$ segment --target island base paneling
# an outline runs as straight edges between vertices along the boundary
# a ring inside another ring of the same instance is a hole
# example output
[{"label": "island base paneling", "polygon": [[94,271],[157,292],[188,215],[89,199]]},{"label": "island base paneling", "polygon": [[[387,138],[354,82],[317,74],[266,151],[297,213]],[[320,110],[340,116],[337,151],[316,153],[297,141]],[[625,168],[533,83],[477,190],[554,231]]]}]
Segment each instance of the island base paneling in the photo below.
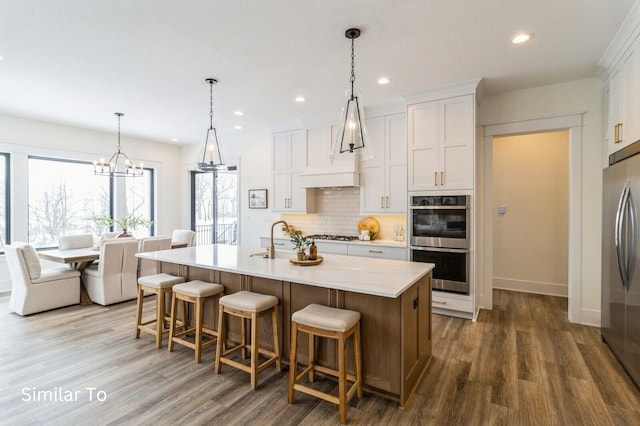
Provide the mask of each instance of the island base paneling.
[{"label": "island base paneling", "polygon": [[[182,269],[186,280],[198,279],[222,284],[225,288],[225,295],[244,290],[277,296],[280,302],[280,336],[281,352],[285,361],[289,360],[290,346],[291,314],[312,303],[358,311],[361,315],[363,378],[365,390],[399,402],[401,407],[405,405],[426,369],[431,358],[431,272],[423,276],[397,298],[385,297],[295,283],[189,266]],[[317,360],[322,364],[333,368],[337,367],[336,343],[328,339],[321,339],[317,343]],[[265,322],[260,325],[260,342],[267,348],[272,349],[271,326]],[[228,325],[228,337],[234,341],[239,341],[241,332],[240,321],[231,321]],[[307,336],[303,334],[299,341],[299,360],[303,363],[307,361],[308,343]],[[205,313],[205,324],[216,324],[216,312],[209,307]],[[352,347],[348,345],[348,359],[352,358]],[[354,367],[352,361],[347,368],[353,373]]]}]

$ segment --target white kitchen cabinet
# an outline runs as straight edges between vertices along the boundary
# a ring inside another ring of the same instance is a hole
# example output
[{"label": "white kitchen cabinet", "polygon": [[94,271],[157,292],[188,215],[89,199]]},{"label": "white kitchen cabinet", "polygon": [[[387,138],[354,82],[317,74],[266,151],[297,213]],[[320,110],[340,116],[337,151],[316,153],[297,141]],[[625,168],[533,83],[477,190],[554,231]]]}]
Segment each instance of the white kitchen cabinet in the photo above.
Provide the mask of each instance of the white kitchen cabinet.
[{"label": "white kitchen cabinet", "polygon": [[299,182],[300,173],[305,170],[307,165],[307,154],[305,133],[301,131],[293,131],[274,134],[272,138],[272,166],[273,188],[272,208],[273,212],[304,213],[313,212],[315,205],[315,199],[313,190],[301,188]]},{"label": "white kitchen cabinet", "polygon": [[640,38],[636,38],[629,46],[616,65],[611,68],[605,92],[606,100],[606,111],[605,124],[607,128],[605,138],[607,145],[607,154],[609,155],[640,139]]},{"label": "white kitchen cabinet", "polygon": [[409,191],[424,190],[445,190],[474,189],[475,105],[475,96],[470,94],[410,105],[408,107],[408,187]]},{"label": "white kitchen cabinet", "polygon": [[361,213],[395,213],[406,214],[407,208],[407,153],[406,130],[406,114],[402,113],[367,119],[367,129],[373,148],[375,158],[361,162],[360,169],[361,173],[360,207]]},{"label": "white kitchen cabinet", "polygon": [[348,256],[358,256],[380,258],[388,259],[405,260],[407,259],[407,249],[404,247],[394,247],[382,246],[375,244],[365,245],[367,244],[348,244]]}]

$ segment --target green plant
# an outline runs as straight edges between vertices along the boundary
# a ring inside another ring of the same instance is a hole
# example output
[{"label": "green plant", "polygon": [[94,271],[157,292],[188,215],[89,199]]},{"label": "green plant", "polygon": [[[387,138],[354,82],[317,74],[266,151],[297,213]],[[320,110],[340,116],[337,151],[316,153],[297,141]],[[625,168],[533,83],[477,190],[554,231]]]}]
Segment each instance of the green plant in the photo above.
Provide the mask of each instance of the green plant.
[{"label": "green plant", "polygon": [[109,226],[117,225],[125,232],[130,230],[134,230],[140,227],[144,227],[149,228],[153,223],[153,221],[145,219],[139,216],[127,216],[120,218],[116,219],[109,217],[104,216],[102,217],[97,217],[91,218],[99,224]]},{"label": "green plant", "polygon": [[302,252],[303,252],[311,245],[311,241],[307,240],[305,236],[303,236],[301,231],[296,231],[291,234],[290,240],[294,245],[295,246],[297,251]]}]

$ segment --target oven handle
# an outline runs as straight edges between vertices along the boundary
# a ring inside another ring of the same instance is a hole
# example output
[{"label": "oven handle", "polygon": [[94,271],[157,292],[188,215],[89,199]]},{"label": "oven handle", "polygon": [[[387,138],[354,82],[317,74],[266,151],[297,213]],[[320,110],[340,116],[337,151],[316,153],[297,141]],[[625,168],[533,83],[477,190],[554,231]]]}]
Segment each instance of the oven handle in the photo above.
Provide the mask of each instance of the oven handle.
[{"label": "oven handle", "polygon": [[410,246],[410,250],[429,251],[439,252],[458,253],[470,253],[470,249],[458,249],[452,248],[430,247],[422,247]]},{"label": "oven handle", "polygon": [[413,206],[414,205],[410,206],[411,211],[412,210],[468,210],[470,206],[417,206]]}]

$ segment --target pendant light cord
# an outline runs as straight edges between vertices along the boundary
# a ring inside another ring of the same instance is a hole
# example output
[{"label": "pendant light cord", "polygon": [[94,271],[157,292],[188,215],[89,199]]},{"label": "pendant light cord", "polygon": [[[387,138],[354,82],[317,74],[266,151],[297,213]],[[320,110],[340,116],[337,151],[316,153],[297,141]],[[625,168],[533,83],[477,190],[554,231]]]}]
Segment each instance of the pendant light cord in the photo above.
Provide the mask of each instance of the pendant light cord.
[{"label": "pendant light cord", "polygon": [[354,91],[355,71],[354,73],[355,62],[354,57],[355,59],[354,46],[354,40],[356,40],[352,38],[351,41],[352,42],[351,47],[351,75],[350,79],[351,85],[351,100],[355,99],[354,98]]},{"label": "pendant light cord", "polygon": [[213,81],[211,81],[209,82],[210,86],[210,129],[213,129]]}]

